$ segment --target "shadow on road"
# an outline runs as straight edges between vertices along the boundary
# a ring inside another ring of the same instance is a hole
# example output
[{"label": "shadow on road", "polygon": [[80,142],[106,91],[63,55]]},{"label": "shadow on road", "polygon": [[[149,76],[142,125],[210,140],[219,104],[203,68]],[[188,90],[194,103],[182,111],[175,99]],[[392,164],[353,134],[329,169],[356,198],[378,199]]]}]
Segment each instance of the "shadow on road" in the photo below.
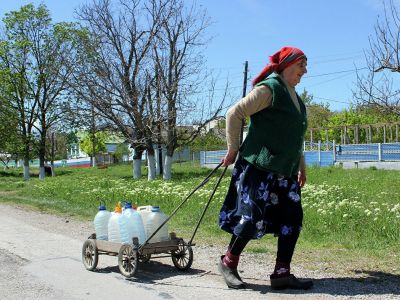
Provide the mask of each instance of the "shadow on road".
[{"label": "shadow on road", "polygon": [[[182,271],[174,267],[171,259],[171,265],[170,265],[156,261],[151,261],[143,263],[139,263],[137,271],[134,277],[130,278],[126,278],[121,274],[120,274],[121,278],[135,282],[139,283],[152,284],[156,284],[160,281],[173,278],[179,276],[190,276],[202,274],[207,272],[203,270],[195,269],[191,268],[186,271]],[[119,268],[118,266],[107,266],[107,267],[95,269],[97,273],[120,273]]]},{"label": "shadow on road", "polygon": [[[292,290],[282,290],[278,293],[293,294],[325,294],[335,296],[351,296],[374,295],[383,295],[387,294],[400,295],[400,276],[393,274],[381,272],[354,270],[354,273],[363,275],[359,277],[321,278],[313,279],[315,285],[312,289],[304,291]],[[248,282],[247,289],[257,291],[262,294],[273,293],[269,285],[265,284],[249,283]],[[246,281],[246,277],[242,279]]]},{"label": "shadow on road", "polygon": [[[376,271],[354,270],[353,272],[358,276],[350,277],[341,277],[321,278],[313,279],[315,285],[312,289],[304,291],[294,290],[281,290],[276,293],[285,294],[302,295],[323,294],[335,296],[351,296],[374,295],[380,295],[391,294],[400,296],[400,275],[393,274]],[[188,277],[205,276],[211,276],[210,281],[214,281],[220,275],[209,271],[191,268],[186,271],[181,271],[174,267],[171,260],[171,266],[166,262],[152,261],[139,264],[136,276],[125,280],[137,283],[148,284],[172,284],[178,287],[181,284],[185,285],[185,281]],[[275,291],[271,290],[268,280],[245,277],[243,279],[247,284],[247,291],[254,291],[263,294],[274,293]],[[119,273],[118,265],[97,270],[97,272],[104,273]],[[221,284],[224,284],[221,277]],[[120,274],[121,278],[125,278]]]}]

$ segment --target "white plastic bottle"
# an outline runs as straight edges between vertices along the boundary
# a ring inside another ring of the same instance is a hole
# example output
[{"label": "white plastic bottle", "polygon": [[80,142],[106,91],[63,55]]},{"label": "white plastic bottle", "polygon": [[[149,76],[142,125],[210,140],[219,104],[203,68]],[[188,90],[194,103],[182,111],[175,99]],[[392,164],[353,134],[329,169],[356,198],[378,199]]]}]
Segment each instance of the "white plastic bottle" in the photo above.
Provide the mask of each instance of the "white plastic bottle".
[{"label": "white plastic bottle", "polygon": [[124,226],[124,219],[126,219],[122,217],[122,210],[119,202],[118,204],[115,208],[114,212],[111,213],[111,216],[109,220],[108,227],[108,240],[111,242],[121,243],[121,232],[120,228]]},{"label": "white plastic bottle", "polygon": [[[161,224],[169,217],[163,213],[161,211],[159,206],[153,206],[150,213],[148,214],[145,227],[147,238],[154,233],[156,229],[158,229]],[[151,239],[149,242],[151,243],[169,240],[168,228],[168,224],[166,222],[159,230]]]},{"label": "white plastic bottle", "polygon": [[111,216],[111,212],[107,211],[106,208],[104,201],[103,200],[100,206],[99,205],[99,210],[96,215],[94,219],[94,224],[96,236],[96,239],[101,240],[108,240],[108,223]]},{"label": "white plastic bottle", "polygon": [[148,217],[151,212],[152,212],[152,207],[154,206],[148,205],[146,206],[139,206],[137,209],[137,211],[141,217],[144,225],[146,235],[146,239],[148,237],[146,229]]},{"label": "white plastic bottle", "polygon": [[132,244],[132,238],[137,236],[139,244],[143,244],[146,239],[145,231],[142,219],[138,212],[133,208],[131,203],[127,202],[124,207],[122,214],[126,221],[126,235],[125,232],[125,228],[121,228],[121,239],[122,243],[127,243]]}]

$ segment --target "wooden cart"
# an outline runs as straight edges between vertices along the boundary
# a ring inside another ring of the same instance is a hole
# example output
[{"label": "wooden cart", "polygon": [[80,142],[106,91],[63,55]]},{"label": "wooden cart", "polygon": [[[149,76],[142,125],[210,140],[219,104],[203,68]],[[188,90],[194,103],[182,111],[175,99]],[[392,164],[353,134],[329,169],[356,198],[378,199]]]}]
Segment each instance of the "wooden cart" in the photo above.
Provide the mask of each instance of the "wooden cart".
[{"label": "wooden cart", "polygon": [[222,164],[222,162],[189,194],[171,214],[147,239],[141,246],[137,238],[133,238],[132,244],[124,244],[95,239],[97,235],[93,234],[84,242],[82,249],[82,260],[84,265],[87,270],[94,271],[97,267],[99,255],[103,255],[118,256],[118,264],[121,274],[129,278],[135,275],[137,271],[139,262],[146,262],[150,260],[151,256],[163,257],[170,256],[176,268],[183,271],[187,270],[191,267],[193,260],[193,253],[192,246],[194,246],[193,240],[201,222],[206,212],[215,192],[227,169],[226,166],[212,192],[200,218],[195,228],[191,238],[187,243],[181,238],[177,238],[175,233],[170,233],[168,241],[154,242],[150,242],[157,232],[161,229],[189,198],[196,191],[207,183],[212,175]]},{"label": "wooden cart", "polygon": [[177,238],[175,233],[170,233],[170,239],[165,241],[144,244],[143,246],[139,246],[138,239],[133,237],[133,244],[125,244],[117,243],[101,240],[97,240],[95,234],[92,234],[84,243],[82,249],[82,261],[86,269],[93,272],[96,269],[100,255],[118,256],[118,264],[121,274],[128,278],[129,278],[135,275],[137,271],[139,262],[143,263],[149,261],[152,256],[161,257],[170,256],[175,267],[180,270],[185,271],[191,267],[193,260],[193,256],[192,245],[188,245],[182,238]]}]

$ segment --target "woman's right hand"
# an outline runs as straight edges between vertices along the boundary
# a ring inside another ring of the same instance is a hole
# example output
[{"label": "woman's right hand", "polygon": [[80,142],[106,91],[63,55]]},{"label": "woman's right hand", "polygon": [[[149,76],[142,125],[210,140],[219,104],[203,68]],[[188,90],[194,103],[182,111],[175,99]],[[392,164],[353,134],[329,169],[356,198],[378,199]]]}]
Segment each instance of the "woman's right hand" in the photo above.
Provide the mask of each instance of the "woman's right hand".
[{"label": "woman's right hand", "polygon": [[236,150],[231,150],[229,149],[227,153],[223,159],[222,160],[223,166],[226,167],[234,163],[235,162],[238,151]]}]

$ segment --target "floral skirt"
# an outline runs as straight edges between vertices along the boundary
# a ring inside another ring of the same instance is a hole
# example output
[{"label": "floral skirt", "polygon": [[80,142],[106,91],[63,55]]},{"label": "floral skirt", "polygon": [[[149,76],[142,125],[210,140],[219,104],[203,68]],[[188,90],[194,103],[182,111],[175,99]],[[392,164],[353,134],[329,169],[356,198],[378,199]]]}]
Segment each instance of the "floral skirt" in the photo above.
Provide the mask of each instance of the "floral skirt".
[{"label": "floral skirt", "polygon": [[301,231],[303,216],[303,211],[301,203],[301,190],[296,178],[282,176],[270,172],[262,171],[256,168],[251,164],[239,157],[234,167],[230,184],[226,197],[219,214],[219,225],[223,230],[245,239],[258,239],[267,233],[273,233],[276,235],[286,235],[297,234]]}]

